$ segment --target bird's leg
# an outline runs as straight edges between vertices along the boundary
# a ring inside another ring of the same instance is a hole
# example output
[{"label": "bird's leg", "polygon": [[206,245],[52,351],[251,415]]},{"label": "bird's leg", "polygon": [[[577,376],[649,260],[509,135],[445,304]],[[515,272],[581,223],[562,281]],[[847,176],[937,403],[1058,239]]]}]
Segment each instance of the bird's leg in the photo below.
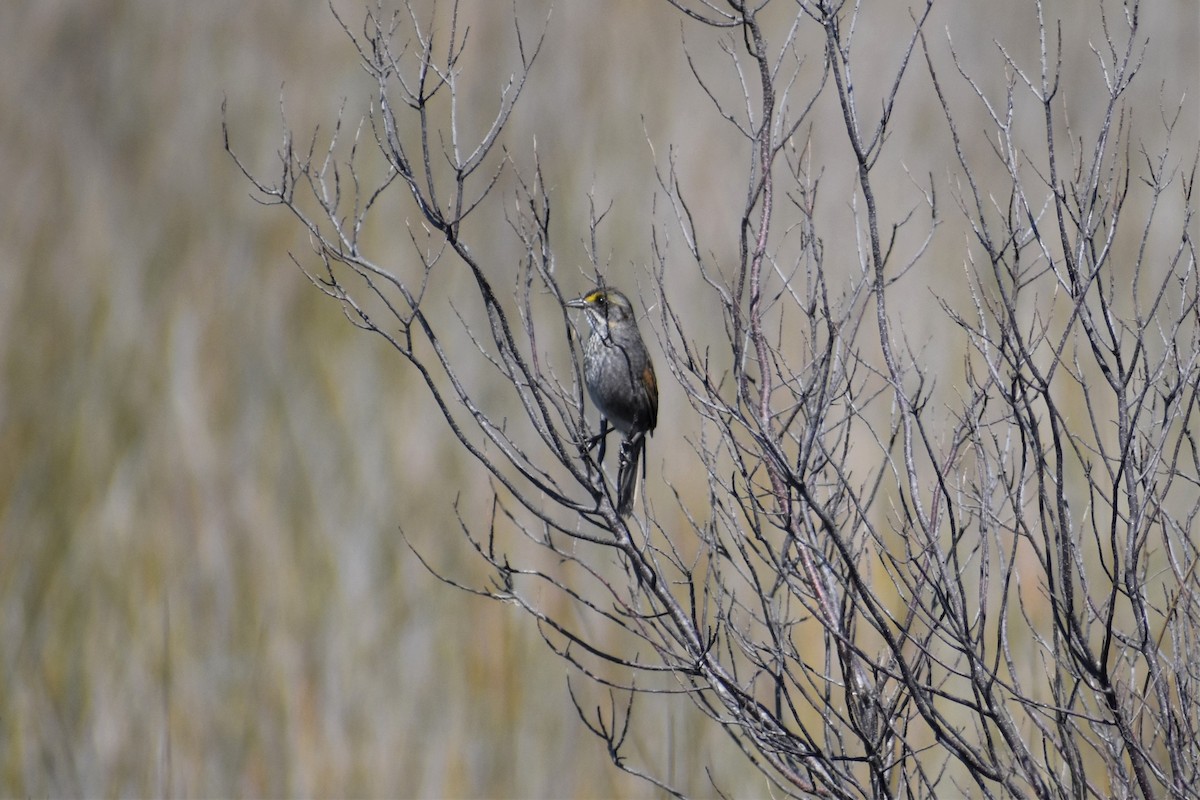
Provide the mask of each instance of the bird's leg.
[{"label": "bird's leg", "polygon": [[[624,469],[629,463],[633,459],[637,458],[640,454],[640,449],[643,445],[645,440],[645,434],[641,432],[637,432],[627,437],[622,439],[621,447],[619,457],[619,469]],[[642,478],[646,479],[646,464],[644,458],[641,463],[642,471]]]},{"label": "bird's leg", "polygon": [[599,444],[600,447],[597,459],[597,463],[602,465],[606,450],[606,437],[611,429],[607,418],[601,417],[600,424],[600,432],[588,441],[587,446],[589,450]]},{"label": "bird's leg", "polygon": [[637,441],[636,436],[622,439],[619,455],[619,469],[624,470],[628,465],[635,446]]}]

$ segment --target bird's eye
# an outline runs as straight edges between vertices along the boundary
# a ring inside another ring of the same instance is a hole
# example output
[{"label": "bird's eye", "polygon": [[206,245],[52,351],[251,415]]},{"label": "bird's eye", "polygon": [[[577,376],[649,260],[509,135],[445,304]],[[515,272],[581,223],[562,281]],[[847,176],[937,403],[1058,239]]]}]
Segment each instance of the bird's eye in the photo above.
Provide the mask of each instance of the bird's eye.
[{"label": "bird's eye", "polygon": [[606,307],[608,300],[606,295],[602,293],[598,293],[595,297],[594,301],[596,305],[602,308]]}]

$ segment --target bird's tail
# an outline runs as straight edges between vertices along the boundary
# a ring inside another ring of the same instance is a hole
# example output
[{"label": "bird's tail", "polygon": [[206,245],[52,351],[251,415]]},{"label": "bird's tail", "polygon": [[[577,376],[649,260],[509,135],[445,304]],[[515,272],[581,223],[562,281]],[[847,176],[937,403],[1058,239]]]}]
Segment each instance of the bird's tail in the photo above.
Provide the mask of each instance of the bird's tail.
[{"label": "bird's tail", "polygon": [[644,433],[638,433],[622,442],[618,472],[618,513],[622,516],[628,516],[631,512],[636,498],[638,482],[638,465],[644,449],[646,437]]}]

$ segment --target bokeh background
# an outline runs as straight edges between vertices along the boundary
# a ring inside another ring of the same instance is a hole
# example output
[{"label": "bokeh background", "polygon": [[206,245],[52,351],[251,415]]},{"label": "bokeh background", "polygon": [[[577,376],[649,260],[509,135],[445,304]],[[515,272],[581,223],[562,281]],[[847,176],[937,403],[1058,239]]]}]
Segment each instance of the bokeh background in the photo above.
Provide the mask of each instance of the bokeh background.
[{"label": "bokeh background", "polygon": [[[441,568],[468,579],[479,574],[453,519],[456,496],[466,516],[487,514],[486,482],[454,444],[414,372],[380,340],[355,330],[287,259],[308,249],[304,235],[286,214],[259,206],[221,145],[221,105],[225,101],[234,147],[251,167],[270,177],[284,122],[302,135],[318,124],[328,129],[342,104],[359,114],[373,91],[324,1],[14,0],[0,6],[0,359],[0,796],[652,796],[651,787],[619,773],[570,707],[562,663],[546,650],[530,620],[513,608],[477,599],[435,582],[400,541],[399,528]],[[549,17],[546,45],[507,140],[528,157],[534,137],[556,201],[559,264],[586,264],[587,191],[613,206],[599,248],[617,283],[647,285],[654,202],[653,157],[676,145],[682,178],[718,261],[733,252],[745,154],[690,77],[681,39],[718,75],[725,56],[661,3],[608,0],[603,3],[560,2]],[[631,737],[642,762],[704,794],[704,765],[714,764],[736,795],[765,796],[767,788],[729,744],[684,710],[651,709]],[[1149,48],[1142,83],[1150,113],[1197,89],[1199,13],[1193,0],[1157,0],[1142,8]],[[1038,47],[1028,3],[945,3],[929,29],[940,38],[946,29],[992,88],[1004,85],[992,39],[1030,60]],[[482,117],[514,62],[510,3],[466,0],[462,10],[473,36],[465,81]],[[947,176],[941,121],[917,69],[912,96],[892,141],[914,173]],[[1050,1],[1047,11],[1068,21],[1069,74],[1091,76],[1069,100],[1082,123],[1096,107],[1084,29],[1098,31],[1094,3]],[[810,130],[829,162],[828,196],[851,196],[831,106]],[[884,69],[907,13],[865,5],[880,16],[859,34]],[[961,272],[963,239],[944,235],[913,291]],[[369,242],[380,262],[407,246],[403,227],[383,225]],[[1196,106],[1189,104],[1175,134],[1185,160],[1196,142]],[[544,25],[550,4],[518,0],[515,7],[532,33]],[[689,432],[680,418],[655,437],[667,450]],[[986,149],[982,118],[968,116],[962,130]],[[911,187],[897,179],[893,210],[913,206]],[[358,4],[338,0],[337,8],[353,26],[363,18]],[[684,301],[693,273],[668,277]],[[1161,140],[1161,125],[1137,128],[1150,146]],[[513,264],[499,251],[497,279]],[[679,399],[667,386],[664,417]]]}]

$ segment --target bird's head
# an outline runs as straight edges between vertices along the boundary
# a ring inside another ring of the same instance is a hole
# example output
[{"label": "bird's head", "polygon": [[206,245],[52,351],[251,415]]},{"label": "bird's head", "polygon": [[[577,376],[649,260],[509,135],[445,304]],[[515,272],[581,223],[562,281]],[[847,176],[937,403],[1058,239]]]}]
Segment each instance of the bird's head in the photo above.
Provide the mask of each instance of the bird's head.
[{"label": "bird's head", "polygon": [[567,302],[567,307],[586,310],[589,322],[594,329],[604,331],[611,325],[633,319],[633,309],[629,300],[620,292],[614,289],[602,287],[591,291],[578,298]]}]

